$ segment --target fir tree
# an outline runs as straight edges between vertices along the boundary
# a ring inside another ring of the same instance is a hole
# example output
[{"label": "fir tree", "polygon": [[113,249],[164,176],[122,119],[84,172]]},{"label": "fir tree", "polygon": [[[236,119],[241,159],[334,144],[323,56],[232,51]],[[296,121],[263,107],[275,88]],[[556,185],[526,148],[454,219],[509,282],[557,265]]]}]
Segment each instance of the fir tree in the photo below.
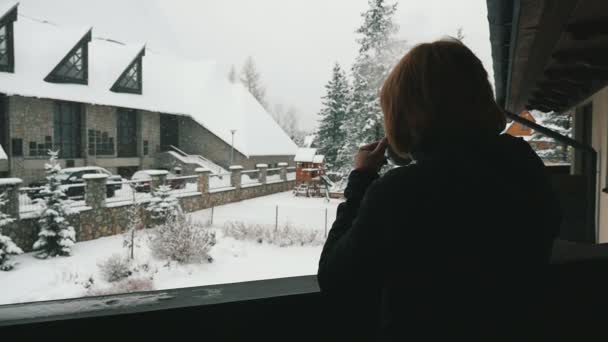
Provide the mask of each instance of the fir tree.
[{"label": "fir tree", "polygon": [[463,32],[463,28],[461,27],[460,26],[457,30],[457,32],[455,38],[461,42],[463,42],[465,37],[465,36]]},{"label": "fir tree", "polygon": [[181,208],[177,199],[171,193],[171,187],[167,185],[160,185],[157,190],[153,191],[153,196],[149,204],[146,208],[147,211],[150,212],[152,220],[157,223],[162,222],[172,215],[177,212],[181,212]]},{"label": "fir tree", "polygon": [[369,9],[361,15],[365,19],[362,25],[356,32],[362,36],[356,41],[360,44],[359,54],[352,68],[352,79],[350,104],[347,113],[347,118],[343,126],[346,139],[338,154],[338,163],[342,168],[346,172],[352,165],[352,157],[359,146],[379,139],[384,136],[383,125],[383,114],[380,107],[378,94],[384,80],[392,68],[398,61],[405,50],[405,42],[395,38],[398,28],[393,19],[398,4],[387,4],[385,0],[368,0]]},{"label": "fir tree", "polygon": [[45,164],[46,177],[47,183],[41,193],[44,198],[44,208],[37,223],[40,230],[38,234],[38,239],[33,246],[33,250],[37,252],[37,257],[42,258],[61,256],[69,256],[76,240],[75,235],[75,231],[68,221],[67,216],[71,213],[59,180],[57,176],[61,168],[57,160],[59,151],[49,151],[49,162]]},{"label": "fir tree", "polygon": [[261,77],[257,69],[257,67],[252,57],[250,55],[246,61],[241,71],[241,76],[240,78],[241,82],[261,105],[268,111],[268,105],[265,98],[265,89],[261,82]]},{"label": "fir tree", "polygon": [[236,70],[234,65],[232,65],[229,72],[228,77],[229,82],[232,83],[236,83],[237,81],[237,77]]},{"label": "fir tree", "polygon": [[[531,141],[543,142],[547,142],[550,147],[546,149],[537,149],[536,152],[543,160],[551,162],[569,162],[571,158],[568,145],[558,142],[554,139],[546,136],[539,132],[534,131]],[[571,126],[572,116],[570,112],[565,112],[561,113],[555,112],[551,112],[546,114],[536,114],[535,117],[537,120],[541,121],[542,125],[564,136],[571,136]]]},{"label": "fir tree", "polygon": [[345,73],[337,62],[333,68],[331,80],[326,84],[326,94],[323,98],[323,107],[318,115],[321,117],[316,135],[316,139],[319,146],[319,153],[324,155],[326,165],[329,170],[338,170],[341,166],[338,162],[338,152],[343,145],[345,140],[345,133],[342,128],[346,115],[348,106],[349,86]]},{"label": "fir tree", "polygon": [[2,234],[2,228],[14,222],[13,218],[7,214],[3,213],[2,210],[8,202],[6,199],[6,194],[0,192],[0,270],[4,271],[8,271],[14,268],[15,264],[10,260],[11,256],[22,254],[23,252],[12,240],[11,238]]}]

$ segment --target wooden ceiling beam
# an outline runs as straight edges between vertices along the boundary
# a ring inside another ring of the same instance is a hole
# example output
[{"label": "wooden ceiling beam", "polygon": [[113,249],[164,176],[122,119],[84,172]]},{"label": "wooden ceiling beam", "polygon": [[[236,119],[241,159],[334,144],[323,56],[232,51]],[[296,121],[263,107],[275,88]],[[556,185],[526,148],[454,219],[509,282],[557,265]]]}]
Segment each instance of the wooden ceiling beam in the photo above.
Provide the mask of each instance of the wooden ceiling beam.
[{"label": "wooden ceiling beam", "polygon": [[597,37],[598,36],[603,36],[608,35],[608,25],[606,24],[608,21],[608,17],[604,17],[602,18],[598,18],[591,20],[574,23],[567,25],[566,31],[570,33],[573,39],[578,40],[585,40]]},{"label": "wooden ceiling beam", "polygon": [[543,97],[533,97],[528,103],[532,104],[551,105],[557,107],[563,107],[568,105],[568,100],[566,99],[559,99],[551,97],[545,97],[547,96]]},{"label": "wooden ceiling beam", "polygon": [[578,48],[574,49],[568,49],[555,52],[552,57],[562,64],[579,64],[591,67],[608,68],[608,50],[605,48]]},{"label": "wooden ceiling beam", "polygon": [[550,90],[561,93],[566,94],[578,94],[582,92],[587,92],[590,90],[590,86],[583,82],[572,80],[563,79],[561,80],[549,80],[541,82],[537,85],[539,90]]},{"label": "wooden ceiling beam", "polygon": [[581,66],[571,66],[569,67],[555,67],[545,70],[544,74],[548,79],[553,80],[564,79],[576,81],[581,81],[604,80],[608,79],[608,69],[606,68],[589,67]]}]

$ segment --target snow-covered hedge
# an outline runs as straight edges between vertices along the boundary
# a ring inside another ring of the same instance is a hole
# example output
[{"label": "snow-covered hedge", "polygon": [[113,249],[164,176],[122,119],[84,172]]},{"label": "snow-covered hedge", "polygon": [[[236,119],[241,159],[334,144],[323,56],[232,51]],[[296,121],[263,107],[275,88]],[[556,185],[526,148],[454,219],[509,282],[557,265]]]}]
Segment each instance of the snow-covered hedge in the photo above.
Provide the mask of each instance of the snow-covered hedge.
[{"label": "snow-covered hedge", "polygon": [[163,259],[185,263],[210,262],[213,260],[209,253],[216,242],[215,232],[198,222],[193,221],[191,217],[183,214],[180,210],[173,215],[170,215],[165,222],[157,227],[150,240],[150,248],[154,256]]},{"label": "snow-covered hedge", "polygon": [[90,287],[86,293],[86,295],[91,296],[99,296],[115,294],[131,293],[133,292],[150,291],[155,289],[152,279],[144,277],[140,277],[136,278],[129,277],[120,281],[112,283],[109,287],[99,287],[94,285]]},{"label": "snow-covered hedge", "polygon": [[131,275],[131,264],[129,259],[119,254],[114,254],[104,261],[98,265],[100,269],[103,279],[108,282],[115,282],[126,278]]},{"label": "snow-covered hedge", "polygon": [[225,223],[224,228],[224,235],[239,240],[246,240],[277,245],[281,247],[296,246],[316,246],[323,245],[325,241],[322,233],[318,231],[296,227],[288,223],[281,226],[276,229],[275,225],[250,224],[240,221],[230,221]]}]

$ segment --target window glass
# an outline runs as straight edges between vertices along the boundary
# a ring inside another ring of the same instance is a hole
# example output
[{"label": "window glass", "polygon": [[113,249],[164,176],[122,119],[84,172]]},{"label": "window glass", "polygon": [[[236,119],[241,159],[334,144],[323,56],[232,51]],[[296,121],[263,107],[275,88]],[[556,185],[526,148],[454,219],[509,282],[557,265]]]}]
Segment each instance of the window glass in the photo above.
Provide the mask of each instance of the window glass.
[{"label": "window glass", "polygon": [[55,102],[54,125],[54,148],[59,150],[60,156],[63,158],[81,158],[81,153],[80,149],[81,143],[81,104],[64,102]]},{"label": "window glass", "polygon": [[9,61],[8,52],[8,40],[7,29],[6,25],[2,25],[4,26],[0,26],[0,66],[8,66]]},{"label": "window glass", "polygon": [[[4,122],[12,148],[11,165],[11,176],[21,178],[29,189],[20,193],[17,229],[0,227],[0,232],[12,238],[25,253],[9,256],[16,264],[10,272],[0,271],[0,304],[197,286],[316,274],[321,249],[344,197],[345,183],[357,145],[383,136],[383,123],[377,95],[384,78],[406,51],[418,43],[457,33],[477,53],[490,74],[492,67],[485,2],[366,0],[298,1],[269,0],[197,1],[145,1],[104,0],[102,6],[91,0],[19,0],[19,19],[13,23],[17,70],[13,75],[0,74],[0,82],[8,104]],[[94,166],[108,169],[109,179],[76,184],[69,200],[55,192],[63,210],[53,212],[40,187],[51,187],[48,177],[64,182],[72,174],[94,173],[77,168]],[[7,60],[8,26],[0,26],[0,66]],[[344,125],[356,98],[362,116],[358,122]],[[57,215],[57,220],[39,220],[42,215]],[[47,245],[39,242],[52,236],[58,238]],[[69,246],[65,251],[41,246]],[[48,150],[59,152],[56,158],[49,158]],[[90,39],[83,33],[93,26]],[[70,166],[78,169],[56,172]],[[44,234],[56,229],[60,234]]]}]

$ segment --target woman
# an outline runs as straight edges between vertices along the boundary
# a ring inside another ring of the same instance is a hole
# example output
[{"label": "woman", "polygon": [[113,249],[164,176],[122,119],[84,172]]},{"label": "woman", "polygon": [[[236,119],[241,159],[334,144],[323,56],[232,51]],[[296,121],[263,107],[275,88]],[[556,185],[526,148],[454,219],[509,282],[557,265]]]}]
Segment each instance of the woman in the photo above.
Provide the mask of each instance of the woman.
[{"label": "woman", "polygon": [[[345,193],[346,201],[341,204],[321,256],[318,274],[320,288],[341,316],[338,320],[349,325],[355,336],[361,337],[360,323],[373,325],[374,334],[382,340],[401,340],[407,336],[422,334],[429,338],[436,335],[504,338],[522,332],[535,298],[539,271],[548,264],[552,244],[560,225],[559,207],[541,161],[524,140],[500,133],[505,129],[505,117],[495,102],[487,74],[478,58],[459,41],[443,40],[416,46],[405,55],[385,81],[381,93],[381,105],[384,112],[386,139],[360,148]],[[390,146],[392,152],[414,159],[412,164],[394,169],[379,177],[378,172],[383,164],[385,149]]]}]

